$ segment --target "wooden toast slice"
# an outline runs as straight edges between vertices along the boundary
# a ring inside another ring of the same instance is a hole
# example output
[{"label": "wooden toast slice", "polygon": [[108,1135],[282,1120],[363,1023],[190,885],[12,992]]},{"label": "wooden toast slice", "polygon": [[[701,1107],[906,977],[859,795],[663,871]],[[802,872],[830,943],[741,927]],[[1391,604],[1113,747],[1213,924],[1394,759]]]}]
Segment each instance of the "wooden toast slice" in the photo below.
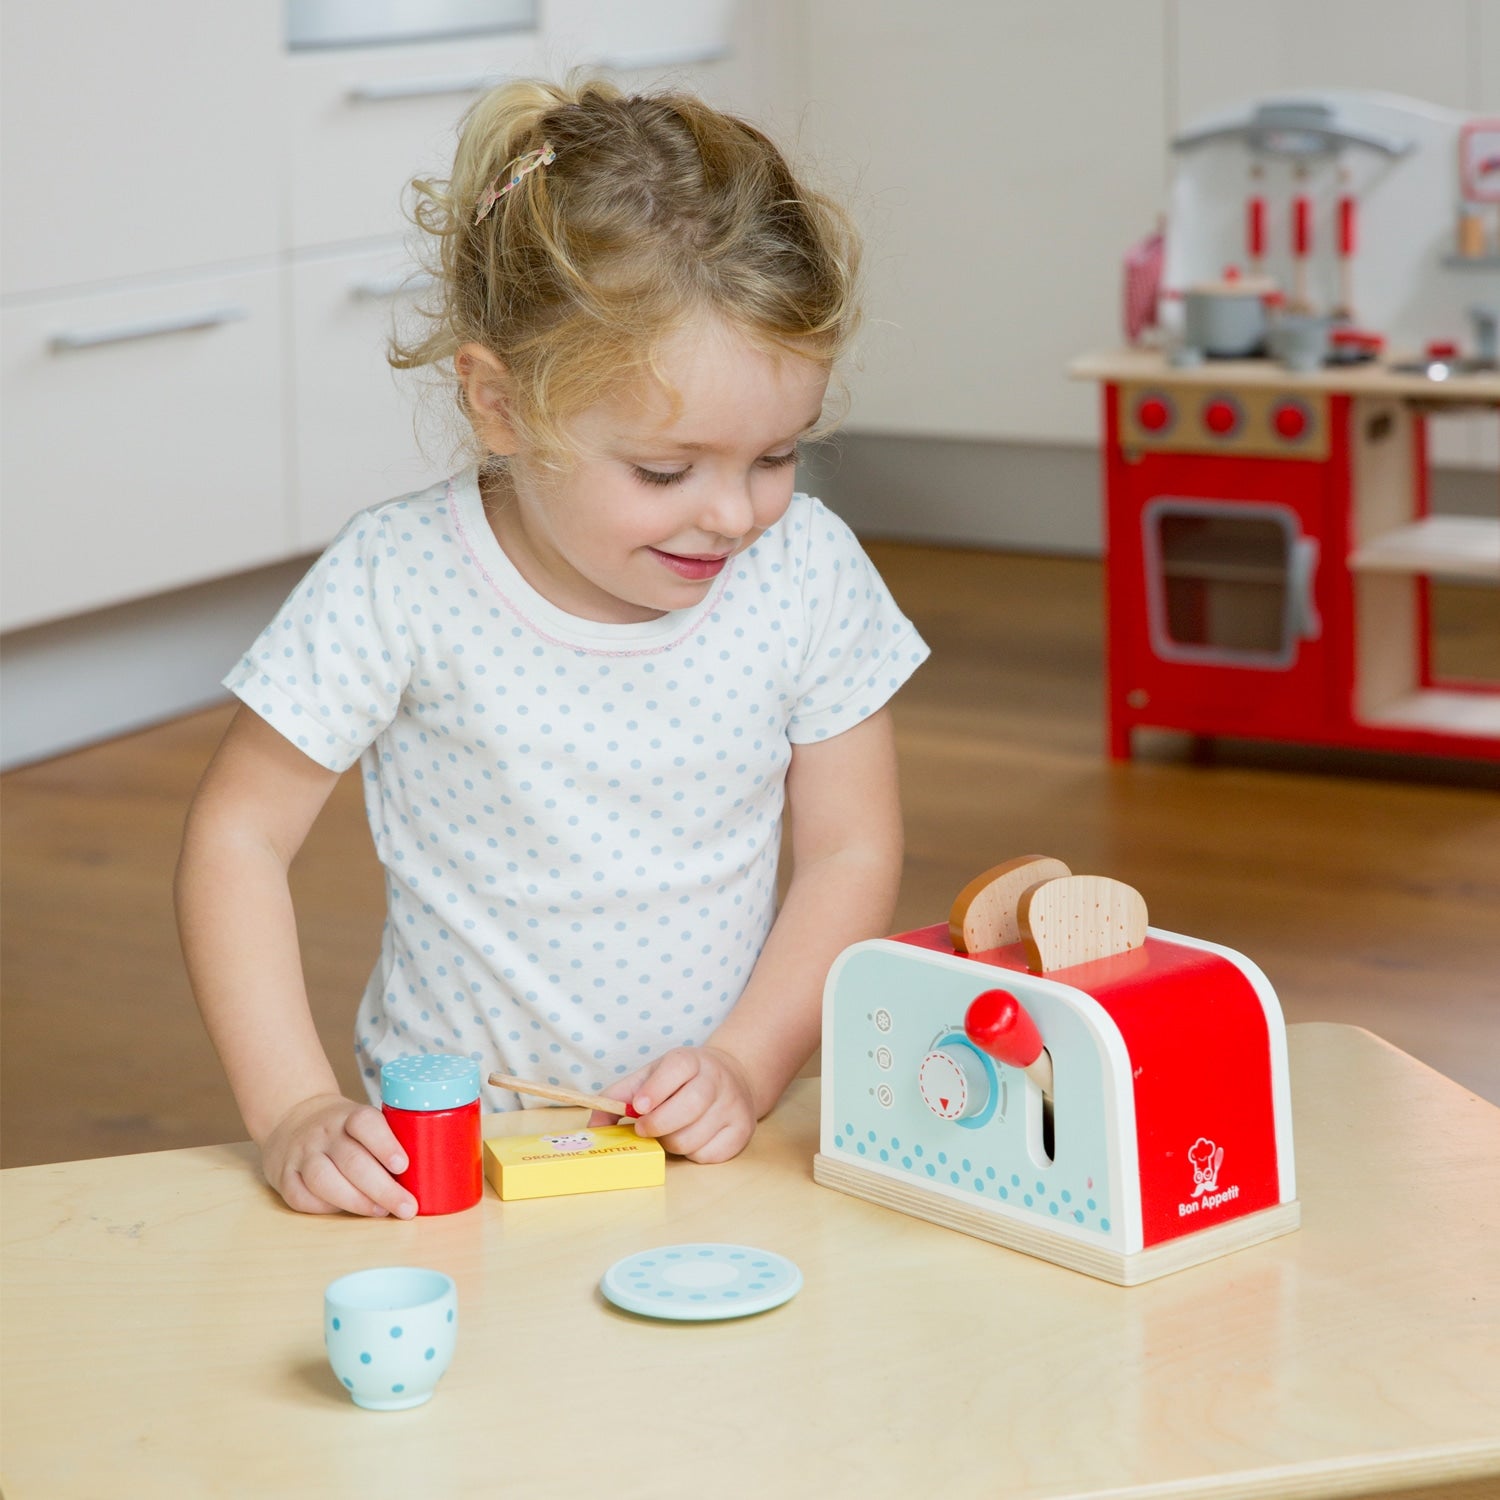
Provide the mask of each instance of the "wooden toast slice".
[{"label": "wooden toast slice", "polygon": [[1031,972],[1039,974],[1142,947],[1149,919],[1144,898],[1132,887],[1109,877],[1068,875],[1028,889],[1020,896],[1018,918]]},{"label": "wooden toast slice", "polygon": [[979,875],[961,890],[950,911],[949,937],[956,952],[967,954],[986,951],[1021,941],[1022,934],[1018,919],[1018,906],[1023,893],[1035,885],[1072,874],[1067,865],[1053,857],[1034,855],[1011,859]]}]

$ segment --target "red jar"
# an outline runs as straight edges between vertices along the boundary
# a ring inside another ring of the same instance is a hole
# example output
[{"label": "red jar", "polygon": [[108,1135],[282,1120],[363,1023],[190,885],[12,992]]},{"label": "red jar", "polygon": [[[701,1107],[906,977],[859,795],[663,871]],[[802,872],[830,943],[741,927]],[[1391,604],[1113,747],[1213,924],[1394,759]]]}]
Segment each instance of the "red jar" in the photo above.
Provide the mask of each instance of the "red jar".
[{"label": "red jar", "polygon": [[381,1068],[383,1114],[408,1158],[408,1169],[396,1179],[415,1196],[420,1215],[440,1215],[467,1209],[479,1201],[483,1188],[480,1116],[480,1070],[476,1061],[451,1054],[396,1057]]}]

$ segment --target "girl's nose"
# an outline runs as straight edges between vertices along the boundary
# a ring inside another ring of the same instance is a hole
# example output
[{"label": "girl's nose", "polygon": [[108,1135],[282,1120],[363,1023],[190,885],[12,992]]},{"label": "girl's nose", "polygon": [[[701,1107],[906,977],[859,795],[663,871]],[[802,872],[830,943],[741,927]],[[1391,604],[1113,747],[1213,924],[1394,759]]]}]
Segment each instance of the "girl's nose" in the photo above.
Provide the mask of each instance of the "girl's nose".
[{"label": "girl's nose", "polygon": [[727,482],[715,487],[700,519],[700,524],[705,531],[728,538],[738,539],[754,528],[754,505],[748,484]]}]

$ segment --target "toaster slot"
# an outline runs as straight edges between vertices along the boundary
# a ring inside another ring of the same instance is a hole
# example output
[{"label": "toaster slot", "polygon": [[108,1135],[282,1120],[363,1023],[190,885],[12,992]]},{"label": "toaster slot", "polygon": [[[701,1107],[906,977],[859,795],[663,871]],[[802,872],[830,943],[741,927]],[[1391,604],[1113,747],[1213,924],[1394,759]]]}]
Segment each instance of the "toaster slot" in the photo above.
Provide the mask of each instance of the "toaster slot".
[{"label": "toaster slot", "polygon": [[1055,1096],[1043,1091],[1034,1079],[1027,1077],[1025,1081],[1025,1114],[1027,1151],[1035,1166],[1046,1168],[1053,1165],[1055,1158]]}]

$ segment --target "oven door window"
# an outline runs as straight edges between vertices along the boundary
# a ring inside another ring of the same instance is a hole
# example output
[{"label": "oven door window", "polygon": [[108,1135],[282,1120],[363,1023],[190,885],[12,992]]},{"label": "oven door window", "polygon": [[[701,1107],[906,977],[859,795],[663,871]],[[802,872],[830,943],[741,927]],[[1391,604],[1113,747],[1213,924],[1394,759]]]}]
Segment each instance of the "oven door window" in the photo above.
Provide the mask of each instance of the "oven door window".
[{"label": "oven door window", "polygon": [[1283,506],[1162,497],[1149,502],[1143,510],[1145,567],[1152,650],[1162,660],[1277,670],[1294,666],[1300,641],[1321,633],[1313,596],[1319,544],[1301,533],[1296,513]]}]

